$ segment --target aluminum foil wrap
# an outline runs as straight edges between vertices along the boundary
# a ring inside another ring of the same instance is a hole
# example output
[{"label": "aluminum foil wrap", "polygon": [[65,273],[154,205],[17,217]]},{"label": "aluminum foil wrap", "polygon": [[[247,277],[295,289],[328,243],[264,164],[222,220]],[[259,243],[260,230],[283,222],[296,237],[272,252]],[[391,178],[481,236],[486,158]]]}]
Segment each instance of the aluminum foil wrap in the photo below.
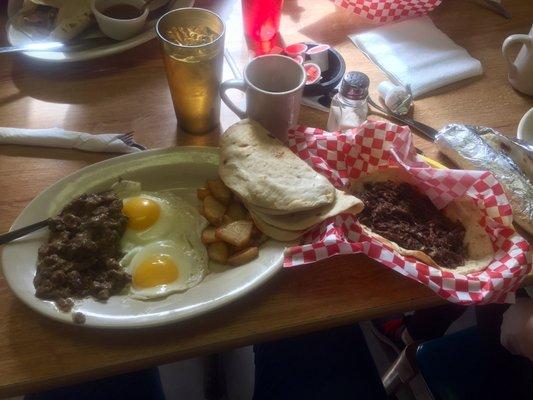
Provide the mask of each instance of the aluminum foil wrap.
[{"label": "aluminum foil wrap", "polygon": [[[498,138],[502,135],[490,128],[458,124],[450,124],[441,129],[435,139],[438,149],[460,167],[464,169],[486,170],[492,172],[504,188],[511,204],[515,222],[531,234],[533,234],[533,183],[515,161],[507,155],[496,149],[498,148],[494,143],[494,138]],[[531,157],[526,145],[520,155],[527,159]],[[495,147],[494,149],[489,142]]]}]

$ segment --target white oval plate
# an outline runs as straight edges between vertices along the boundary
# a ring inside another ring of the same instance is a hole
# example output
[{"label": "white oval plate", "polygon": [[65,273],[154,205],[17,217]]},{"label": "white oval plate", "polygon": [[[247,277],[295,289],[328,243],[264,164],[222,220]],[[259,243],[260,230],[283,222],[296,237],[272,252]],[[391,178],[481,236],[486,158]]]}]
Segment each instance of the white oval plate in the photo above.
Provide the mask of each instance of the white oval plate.
[{"label": "white oval plate", "polygon": [[[114,296],[104,303],[90,298],[77,301],[73,311],[80,311],[86,315],[85,326],[103,328],[137,328],[157,326],[180,321],[220,307],[241,297],[266,281],[281,269],[285,244],[270,240],[261,246],[259,258],[247,264],[239,267],[227,267],[210,263],[210,272],[199,285],[185,292],[171,295],[159,300],[143,301],[130,298],[127,294]],[[196,188],[204,185],[206,180],[217,177],[218,149],[202,147],[180,147],[172,149],[154,150],[121,156],[91,165],[64,178],[45,190],[28,205],[14,222],[12,229],[17,229],[52,216],[72,198],[86,192],[105,190],[120,177],[141,181],[144,190],[159,190],[177,188],[189,201],[198,203],[195,196]],[[37,251],[40,245],[46,241],[48,234],[47,230],[42,230],[4,246],[2,258],[2,270],[8,284],[17,297],[34,310],[50,318],[72,324],[72,314],[60,312],[52,302],[35,298],[33,280],[36,270]]]},{"label": "white oval plate", "polygon": [[[68,62],[83,61],[120,53],[140,45],[156,37],[155,27],[155,20],[151,24],[147,23],[145,30],[136,36],[127,40],[83,50],[70,52],[52,51],[42,51],[24,52],[25,55],[39,60],[53,62]],[[6,28],[8,41],[13,46],[26,44],[31,41],[28,36],[8,23]],[[8,7],[8,14],[10,18],[22,7],[23,0],[9,0]],[[172,5],[172,8],[192,7],[194,4],[194,0],[175,0]],[[155,2],[155,6],[151,6],[152,10],[158,8],[169,2],[169,0]]]}]

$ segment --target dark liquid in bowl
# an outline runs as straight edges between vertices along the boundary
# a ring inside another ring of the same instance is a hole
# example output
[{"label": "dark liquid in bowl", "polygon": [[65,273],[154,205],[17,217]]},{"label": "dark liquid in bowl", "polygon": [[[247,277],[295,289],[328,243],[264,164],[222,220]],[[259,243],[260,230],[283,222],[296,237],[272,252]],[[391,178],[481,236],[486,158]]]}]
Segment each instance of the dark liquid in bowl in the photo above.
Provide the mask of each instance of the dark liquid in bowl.
[{"label": "dark liquid in bowl", "polygon": [[117,4],[109,7],[101,11],[105,15],[111,18],[118,19],[132,19],[137,18],[141,16],[141,10],[133,5],[127,4]]}]

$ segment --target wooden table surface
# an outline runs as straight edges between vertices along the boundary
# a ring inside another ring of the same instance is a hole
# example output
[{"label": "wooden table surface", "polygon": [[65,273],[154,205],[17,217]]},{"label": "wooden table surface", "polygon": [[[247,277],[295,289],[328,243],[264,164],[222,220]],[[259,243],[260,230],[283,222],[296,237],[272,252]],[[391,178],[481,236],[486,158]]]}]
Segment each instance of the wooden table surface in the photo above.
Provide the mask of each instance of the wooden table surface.
[{"label": "wooden table surface", "polygon": [[[17,300],[0,276],[0,397],[28,392],[151,366],[265,340],[273,339],[402,311],[436,305],[442,302],[430,290],[362,256],[354,255],[333,258],[313,265],[283,271],[262,288],[230,306],[175,326],[134,332],[109,332],[62,325],[34,313]],[[37,62],[18,56],[3,56],[0,65],[0,126],[39,128],[58,126],[68,129],[91,132],[135,132],[137,140],[150,148],[190,144],[217,145],[218,132],[202,137],[195,137],[178,132],[157,41],[153,40],[121,55],[83,63],[56,65]],[[471,1],[447,0],[430,15],[436,25],[483,64],[485,75],[449,86],[416,103],[414,117],[438,129],[450,121],[491,126],[508,135],[514,135],[520,118],[533,104],[532,99],[515,92],[507,83],[505,62],[500,52],[501,42],[510,34],[528,32],[533,20],[533,9],[528,1],[508,0],[504,3],[514,17],[508,21]],[[68,150],[0,145],[0,231],[6,231],[20,211],[42,190],[64,176],[85,166],[112,156]],[[332,44],[344,56],[349,70],[361,70],[371,78],[371,96],[377,97],[375,87],[385,76],[346,39],[347,34],[371,28],[371,23],[334,6],[329,0],[285,0],[280,32],[286,43],[310,41]],[[226,45],[241,65],[247,58],[241,30],[240,2],[235,0],[213,1],[204,0],[196,4],[218,11],[227,22],[228,34]],[[326,113],[302,107],[300,122],[309,126],[325,127]],[[430,142],[417,138],[416,143],[427,155],[443,161]],[[224,107],[221,122],[226,126],[237,118]]]}]

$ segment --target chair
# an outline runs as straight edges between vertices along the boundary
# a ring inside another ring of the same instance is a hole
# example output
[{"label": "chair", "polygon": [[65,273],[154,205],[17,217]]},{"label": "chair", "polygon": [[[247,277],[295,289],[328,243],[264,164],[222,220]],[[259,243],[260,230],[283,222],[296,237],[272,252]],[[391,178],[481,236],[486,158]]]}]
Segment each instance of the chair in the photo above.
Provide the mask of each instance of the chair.
[{"label": "chair", "polygon": [[[423,387],[419,388],[417,399],[452,400],[473,400],[485,398],[483,393],[487,385],[487,379],[490,375],[489,367],[494,360],[477,327],[473,327],[456,333],[421,343],[413,343],[407,346],[383,376],[384,385],[388,395],[394,395],[402,385],[408,384],[416,378],[421,377],[423,381]],[[515,397],[505,397],[510,399]]]}]

